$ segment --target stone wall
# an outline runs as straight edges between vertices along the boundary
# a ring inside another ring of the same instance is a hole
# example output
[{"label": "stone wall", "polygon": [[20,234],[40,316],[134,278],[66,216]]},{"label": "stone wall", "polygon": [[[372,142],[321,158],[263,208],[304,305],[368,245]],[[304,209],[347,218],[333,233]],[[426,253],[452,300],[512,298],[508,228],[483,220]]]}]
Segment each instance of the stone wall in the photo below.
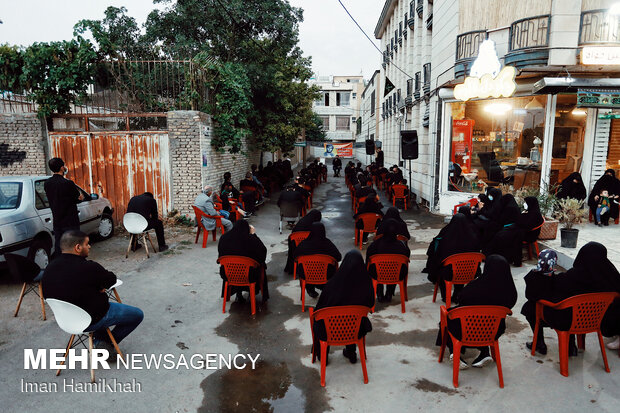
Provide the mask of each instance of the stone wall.
[{"label": "stone wall", "polygon": [[43,132],[41,120],[33,113],[0,113],[0,176],[11,175],[46,175],[46,160],[47,142]]},{"label": "stone wall", "polygon": [[218,190],[223,180],[223,174],[229,170],[232,175],[232,181],[237,188],[240,181],[253,163],[259,164],[260,152],[256,151],[249,152],[245,142],[241,153],[233,154],[226,152],[220,153],[210,146],[213,128],[210,116],[204,113],[196,111],[176,111],[168,113],[168,126],[170,146],[170,164],[172,179],[171,191],[172,197],[172,207],[182,213],[192,213],[191,205],[202,188],[206,185],[211,185]]}]

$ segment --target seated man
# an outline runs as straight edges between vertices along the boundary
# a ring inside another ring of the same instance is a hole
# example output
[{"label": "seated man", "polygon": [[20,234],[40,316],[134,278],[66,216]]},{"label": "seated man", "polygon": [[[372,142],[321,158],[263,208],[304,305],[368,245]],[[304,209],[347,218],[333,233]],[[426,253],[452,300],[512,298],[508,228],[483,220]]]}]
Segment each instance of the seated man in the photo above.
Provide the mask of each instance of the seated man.
[{"label": "seated man", "polygon": [[[210,186],[205,186],[203,192],[198,195],[193,204],[209,216],[222,216],[221,221],[226,232],[230,231],[233,226],[232,222],[228,219],[225,218],[226,215],[215,209],[214,203],[212,198],[213,194],[213,188]],[[202,217],[202,223],[207,231],[214,230],[216,227],[216,220],[212,218]]]},{"label": "seated man", "polygon": [[100,264],[86,259],[89,254],[90,248],[88,235],[78,230],[71,230],[63,233],[60,242],[61,254],[47,266],[43,274],[42,287],[44,297],[65,301],[84,309],[91,317],[91,325],[84,331],[94,331],[95,347],[107,349],[111,355],[116,352],[105,329],[114,326],[111,333],[118,344],[142,322],[144,315],[141,309],[124,304],[113,302],[109,302],[106,290],[116,283],[117,279],[115,274],[103,268]]},{"label": "seated man", "polygon": [[263,203],[259,185],[254,182],[252,172],[247,172],[244,179],[240,181],[240,188],[243,193],[250,193],[254,195],[255,203],[257,206]]},{"label": "seated man", "polygon": [[360,198],[370,196],[368,195],[375,196],[376,196],[376,192],[372,187],[372,179],[370,178],[365,178],[364,176],[364,180],[360,181],[361,186],[360,187],[355,193],[356,198]]},{"label": "seated man", "polygon": [[[155,229],[158,243],[159,251],[160,252],[166,251],[169,247],[166,245],[165,241],[163,223],[158,216],[158,210],[157,203],[153,196],[153,194],[149,192],[145,192],[144,194],[135,196],[130,199],[127,209],[127,213],[137,213],[143,216],[147,220],[148,224],[147,229]],[[134,249],[140,247],[136,240],[136,242]]]}]

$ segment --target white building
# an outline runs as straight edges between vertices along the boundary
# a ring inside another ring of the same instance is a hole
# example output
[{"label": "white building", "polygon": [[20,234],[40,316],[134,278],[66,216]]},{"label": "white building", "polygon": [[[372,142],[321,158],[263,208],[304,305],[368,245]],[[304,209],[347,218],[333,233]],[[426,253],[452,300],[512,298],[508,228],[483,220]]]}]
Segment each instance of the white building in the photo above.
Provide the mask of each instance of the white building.
[{"label": "white building", "polygon": [[361,112],[361,131],[356,137],[356,142],[355,157],[368,165],[375,157],[367,155],[365,149],[365,140],[381,141],[380,136],[381,104],[381,72],[377,69],[371,77],[362,93]]}]

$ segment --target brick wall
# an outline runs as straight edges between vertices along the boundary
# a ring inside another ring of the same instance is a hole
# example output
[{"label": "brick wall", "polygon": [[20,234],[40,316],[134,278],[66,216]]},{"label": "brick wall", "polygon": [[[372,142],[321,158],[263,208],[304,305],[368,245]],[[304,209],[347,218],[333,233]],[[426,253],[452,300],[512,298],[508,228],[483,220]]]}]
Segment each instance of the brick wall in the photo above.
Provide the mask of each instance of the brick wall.
[{"label": "brick wall", "polygon": [[42,124],[36,114],[30,113],[0,113],[0,176],[9,175],[42,175],[46,174],[46,158],[47,142],[42,129]]},{"label": "brick wall", "polygon": [[191,205],[202,188],[207,184],[211,185],[218,190],[223,180],[222,175],[229,170],[232,175],[232,180],[237,188],[239,182],[253,163],[259,164],[260,151],[247,152],[247,146],[244,142],[242,153],[232,154],[226,152],[220,153],[210,146],[213,129],[210,116],[204,113],[196,111],[175,111],[168,113],[168,125],[170,148],[170,164],[172,179],[171,193],[172,197],[172,207],[182,213],[192,213]]}]

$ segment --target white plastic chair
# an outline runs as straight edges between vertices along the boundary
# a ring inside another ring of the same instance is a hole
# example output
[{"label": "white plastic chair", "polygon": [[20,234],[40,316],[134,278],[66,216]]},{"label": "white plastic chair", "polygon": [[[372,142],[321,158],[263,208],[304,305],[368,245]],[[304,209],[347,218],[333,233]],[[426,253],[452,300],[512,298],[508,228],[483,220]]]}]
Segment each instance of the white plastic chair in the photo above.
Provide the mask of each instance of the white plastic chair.
[{"label": "white plastic chair", "polygon": [[118,293],[116,290],[116,288],[122,285],[123,281],[119,279],[117,279],[116,283],[110,287],[107,291],[108,297],[113,300],[119,303],[123,303],[122,302]]},{"label": "white plastic chair", "polygon": [[129,244],[126,253],[126,259],[133,244],[135,242],[141,237],[146,251],[147,258],[150,258],[148,247],[146,242],[147,238],[155,252],[156,252],[155,248],[147,230],[148,224],[147,220],[141,215],[137,213],[126,213],[123,218],[123,224],[126,230],[131,234]]},{"label": "white plastic chair", "polygon": [[[73,304],[60,300],[50,298],[45,300],[50,307],[60,328],[71,335],[66,350],[64,358],[61,365],[65,363],[69,350],[77,345],[81,344],[88,349],[90,357],[93,349],[93,331],[85,331],[90,325],[92,320],[90,315],[83,309]],[[109,328],[105,329],[116,351],[122,357],[124,357]],[[91,382],[95,382],[95,372],[91,363]],[[56,377],[60,374],[61,369],[57,369]],[[84,342],[88,338],[88,347]],[[78,336],[76,341],[75,336]]]}]

